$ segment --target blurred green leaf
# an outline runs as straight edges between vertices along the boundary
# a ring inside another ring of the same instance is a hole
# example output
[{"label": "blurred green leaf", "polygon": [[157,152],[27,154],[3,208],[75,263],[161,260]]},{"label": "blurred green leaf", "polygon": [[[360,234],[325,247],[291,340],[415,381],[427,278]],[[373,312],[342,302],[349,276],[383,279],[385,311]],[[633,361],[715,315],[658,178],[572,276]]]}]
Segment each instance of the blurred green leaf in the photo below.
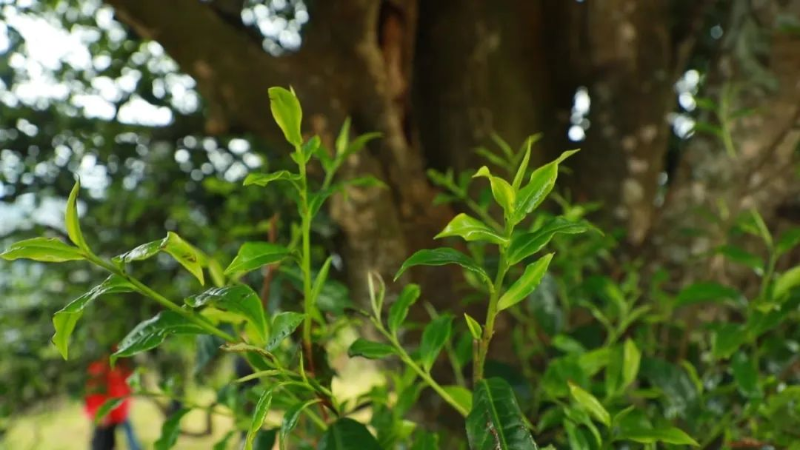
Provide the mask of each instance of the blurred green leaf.
[{"label": "blurred green leaf", "polygon": [[35,238],[21,241],[10,245],[0,256],[4,259],[10,261],[18,259],[29,259],[41,262],[61,262],[79,260],[85,259],[83,255],[78,247],[73,247],[56,238]]}]

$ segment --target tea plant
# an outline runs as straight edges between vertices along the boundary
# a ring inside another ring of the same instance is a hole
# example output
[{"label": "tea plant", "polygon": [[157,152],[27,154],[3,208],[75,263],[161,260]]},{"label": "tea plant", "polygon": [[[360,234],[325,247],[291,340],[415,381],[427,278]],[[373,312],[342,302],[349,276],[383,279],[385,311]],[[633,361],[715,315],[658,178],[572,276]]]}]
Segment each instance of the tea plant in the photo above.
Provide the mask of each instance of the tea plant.
[{"label": "tea plant", "polygon": [[[711,283],[691,284],[674,297],[662,289],[663,276],[642,277],[639,263],[621,263],[612,277],[598,276],[613,256],[614,237],[597,232],[584,217],[592,206],[574,205],[555,195],[563,214],[540,211],[553,190],[562,164],[578,150],[565,152],[557,159],[535,169],[529,168],[534,135],[517,151],[495,136],[500,152],[478,149],[504,177],[484,166],[472,174],[430,173],[431,180],[444,190],[437,201],[466,207],[435,238],[454,244],[415,252],[397,271],[395,282],[418,266],[456,265],[462,268],[469,292],[447,312],[425,305],[432,320],[423,325],[419,345],[409,346],[406,331],[415,328],[408,312],[425,295],[417,284],[387,285],[378,274],[368,273],[370,308],[323,313],[322,299],[334,284],[329,278],[333,257],[319,258],[312,251],[312,224],[329,196],[353,186],[381,186],[371,177],[338,181],[335,176],[342,163],[379,135],[372,133],[350,139],[350,123],[346,120],[330,153],[317,136],[305,140],[301,134],[302,110],[293,90],[270,88],[272,115],[290,144],[296,169],[247,176],[244,185],[263,187],[279,183],[298,208],[289,243],[245,242],[227,268],[174,233],[109,259],[96,255],[81,231],[77,213],[78,181],[68,199],[65,223],[71,244],[52,238],[36,238],[14,243],[1,256],[6,260],[27,259],[44,262],[86,261],[110,273],[107,279],[54,314],[54,343],[65,359],[69,356],[69,340],[85,309],[101,296],[131,292],[163,306],[161,313],[142,322],[121,340],[111,362],[153,349],[172,336],[192,335],[246,359],[253,372],[222,388],[213,406],[193,404],[169,387],[154,391],[132,378],[136,395],[177,399],[183,404],[164,424],[156,449],[169,449],[176,443],[182,417],[193,407],[232,416],[246,449],[305,448],[336,450],[467,448],[528,450],[544,444],[577,449],[642,448],[726,445],[746,438],[793,446],[798,421],[795,356],[788,358],[781,341],[795,342],[796,332],[784,325],[796,319],[800,273],[796,267],[778,274],[779,259],[800,242],[800,233],[793,231],[774,239],[758,215],[740,224],[742,230],[758,235],[768,250],[766,260],[731,250],[725,254],[747,264],[763,277],[762,288],[749,303],[733,288]],[[364,331],[348,348],[349,356],[383,361],[382,383],[356,398],[343,401],[334,394],[328,351],[342,329],[351,327]],[[135,275],[137,265],[160,254],[169,255],[205,286],[207,275],[214,287],[179,301],[168,298]],[[303,299],[301,311],[281,311],[268,318],[257,292],[241,281],[246,273],[277,263],[297,283]],[[418,419],[413,407],[423,393],[432,393],[463,419],[463,433],[442,433],[431,423]],[[690,330],[678,313],[682,308],[710,300],[733,308],[735,320],[707,324],[709,329]],[[510,317],[513,350],[522,372],[493,360],[493,355],[510,352],[493,343],[501,314]],[[676,356],[668,343],[676,332],[692,335],[691,355]],[[470,315],[455,319],[464,302],[484,308],[481,321]],[[488,185],[489,196],[476,202],[469,196],[476,182]],[[233,429],[214,448],[229,449],[237,433]],[[309,164],[321,165],[321,181],[309,176]],[[451,378],[434,368],[446,362],[454,370]],[[100,410],[109,412],[119,400],[113,399]],[[236,391],[250,384],[243,399]],[[587,232],[579,241],[565,238]],[[364,318],[372,328],[360,326]]]}]

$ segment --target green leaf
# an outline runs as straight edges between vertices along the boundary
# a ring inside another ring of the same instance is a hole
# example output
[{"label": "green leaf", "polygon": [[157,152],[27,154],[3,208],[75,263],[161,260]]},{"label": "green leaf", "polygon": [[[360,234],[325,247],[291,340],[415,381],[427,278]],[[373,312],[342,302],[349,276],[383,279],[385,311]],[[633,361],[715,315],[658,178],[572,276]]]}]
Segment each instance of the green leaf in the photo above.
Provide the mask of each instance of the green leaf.
[{"label": "green leaf", "polygon": [[756,209],[751,209],[744,217],[744,219],[739,224],[743,230],[750,234],[761,238],[768,248],[772,248],[773,244],[772,236],[761,215]]},{"label": "green leaf", "polygon": [[509,172],[513,171],[513,167],[502,157],[494,153],[490,150],[484,147],[479,147],[474,150],[477,155],[481,156],[485,159],[490,163]]},{"label": "green leaf", "polygon": [[180,421],[190,410],[186,408],[182,408],[175,412],[162,424],[161,435],[159,439],[154,444],[154,450],[170,450],[176,443],[180,434]]},{"label": "green leaf", "polygon": [[62,309],[55,313],[53,317],[53,321],[55,332],[53,338],[53,342],[56,346],[64,359],[68,359],[68,347],[70,338],[78,321],[82,315],[85,307],[101,295],[112,293],[130,292],[135,289],[128,281],[116,275],[111,275],[99,285],[96,286],[86,293],[73,300]]},{"label": "green leaf", "polygon": [[263,187],[274,181],[290,181],[293,185],[301,179],[300,175],[284,170],[279,171],[266,174],[259,173],[255,174],[250,174],[245,178],[243,186],[256,185]]},{"label": "green leaf", "polygon": [[79,260],[85,259],[80,249],[76,247],[71,246],[56,238],[42,238],[41,237],[21,241],[11,244],[0,256],[2,258],[9,261],[19,259],[29,259],[41,262],[61,262]]},{"label": "green leaf", "polygon": [[699,282],[690,285],[681,290],[677,297],[675,306],[678,307],[702,303],[724,301],[730,299],[740,303],[741,295],[736,289],[713,282]]},{"label": "green leaf", "polygon": [[641,352],[638,348],[633,340],[627,339],[624,344],[623,349],[623,364],[622,377],[623,383],[621,388],[624,389],[636,380],[641,362]]},{"label": "green leaf", "polygon": [[451,264],[456,264],[467,270],[475,273],[484,279],[487,283],[491,283],[489,276],[476,262],[466,255],[453,249],[444,247],[443,248],[419,250],[415,253],[404,262],[394,279],[395,281],[409,268],[420,265],[431,266],[441,266]]},{"label": "green leaf", "polygon": [[781,234],[775,247],[777,256],[779,256],[789,252],[795,247],[800,244],[800,227],[792,228]]},{"label": "green leaf", "polygon": [[270,335],[266,348],[269,351],[276,349],[284,339],[290,335],[303,321],[305,317],[304,314],[293,312],[283,312],[278,314],[273,318]]},{"label": "green leaf", "polygon": [[516,304],[532,293],[536,289],[545,273],[554,254],[550,253],[542,257],[535,262],[527,266],[523,274],[503,295],[499,300],[497,306],[499,312]]},{"label": "green leaf", "polygon": [[185,303],[190,306],[196,308],[210,304],[222,309],[235,313],[243,317],[252,324],[263,343],[267,338],[267,329],[263,306],[259,295],[248,286],[243,284],[237,285],[210,289],[202,293],[186,298]]},{"label": "green leaf", "polygon": [[140,245],[125,253],[112,258],[112,261],[119,265],[125,264],[134,261],[138,261],[148,259],[154,256],[161,251],[162,245],[164,241],[163,239]]},{"label": "green leaf", "polygon": [[244,450],[252,450],[253,446],[253,442],[257,434],[261,429],[271,404],[273,396],[273,390],[278,386],[271,386],[262,393],[256,405],[248,431],[246,436]]},{"label": "green leaf", "polygon": [[514,213],[515,209],[516,195],[514,188],[505,180],[499,177],[492,175],[489,169],[485,166],[482,166],[473,177],[484,177],[489,179],[492,193],[496,203],[502,207],[507,217],[511,217]]},{"label": "green leaf", "polygon": [[712,335],[712,354],[715,359],[726,359],[736,352],[745,341],[747,336],[743,326],[731,323],[724,323]]},{"label": "green leaf", "polygon": [[743,351],[739,351],[733,357],[731,361],[731,366],[738,389],[744,396],[750,399],[763,398],[763,393],[759,385],[759,375],[756,361],[748,357]]},{"label": "green leaf", "polygon": [[779,299],[792,290],[800,286],[800,266],[797,266],[790,269],[778,276],[773,289],[773,295],[775,299]]},{"label": "green leaf", "polygon": [[462,213],[453,218],[450,222],[434,239],[457,236],[462,238],[467,241],[486,241],[501,245],[507,245],[508,239],[500,235],[494,230],[480,221],[466,214]]},{"label": "green leaf", "polygon": [[434,433],[422,431],[423,432],[417,432],[412,446],[410,450],[439,450],[439,442],[438,435]]},{"label": "green leaf", "polygon": [[528,137],[523,145],[525,147],[524,154],[523,158],[518,168],[513,181],[512,186],[515,191],[517,191],[521,185],[528,167],[530,156],[532,144],[538,139],[538,135],[534,135]]},{"label": "green leaf", "polygon": [[327,430],[322,437],[317,450],[382,450],[377,440],[373,437],[365,426],[355,420],[348,418],[340,418],[332,425]]},{"label": "green leaf", "polygon": [[359,337],[348,349],[348,356],[353,357],[363,357],[369,359],[381,359],[396,354],[395,348],[390,345],[378,342],[370,341]]},{"label": "green leaf", "polygon": [[204,276],[202,267],[205,263],[205,256],[191,245],[174,232],[168,232],[167,237],[159,241],[153,241],[139,246],[123,254],[114,257],[112,261],[121,266],[126,263],[148,259],[160,252],[164,252],[170,255],[193,275],[197,278],[200,283],[204,285]]},{"label": "green leaf", "polygon": [[363,149],[366,145],[366,144],[375,139],[382,137],[382,134],[378,132],[371,132],[360,135],[350,143],[344,153],[340,154],[337,158],[340,164],[353,154],[357,153]]},{"label": "green leaf", "polygon": [[289,256],[290,252],[286,247],[266,242],[246,242],[240,248],[237,255],[224,272],[227,275],[252,271],[265,265],[274,264],[279,262]]},{"label": "green leaf", "polygon": [[118,345],[118,349],[111,357],[112,365],[119,357],[128,357],[153,348],[161,344],[169,335],[178,334],[203,334],[204,330],[197,325],[189,321],[178,313],[169,310],[161,312],[152,318],[139,323]]},{"label": "green leaf", "polygon": [[280,450],[286,450],[286,442],[289,434],[296,426],[303,410],[320,401],[319,399],[314,399],[296,404],[286,410],[283,420],[280,432]]},{"label": "green leaf", "polygon": [[349,134],[351,122],[351,118],[348,116],[345,120],[335,141],[335,146],[336,154],[342,154],[347,148],[349,141]]},{"label": "green leaf", "polygon": [[441,388],[451,397],[466,411],[470,411],[472,408],[472,392],[464,387],[457,385],[446,385]]},{"label": "green leaf", "polygon": [[572,398],[585,410],[594,418],[608,427],[611,425],[611,419],[608,412],[597,399],[590,393],[584,390],[580,387],[570,382],[569,387]]},{"label": "green leaf", "polygon": [[453,317],[448,314],[443,314],[430,322],[424,329],[419,349],[419,355],[425,370],[429,371],[444,346],[450,337]]},{"label": "green leaf", "polygon": [[465,321],[466,319],[467,326],[474,340],[478,341],[481,339],[482,331],[481,325],[472,317],[466,313],[464,313]]},{"label": "green leaf", "polygon": [[[386,290],[385,284],[382,277],[376,272],[369,272],[367,275],[369,296],[371,305],[375,318],[379,320],[381,316]],[[373,279],[378,279],[379,285],[377,291],[375,288]]]},{"label": "green leaf", "polygon": [[506,141],[499,135],[493,132],[490,136],[492,140],[503,152],[507,158],[512,159],[514,156],[514,151]]},{"label": "green leaf", "polygon": [[409,309],[417,300],[421,293],[420,287],[415,284],[408,284],[403,289],[397,299],[392,305],[389,312],[388,321],[388,326],[391,333],[395,335],[407,316]]},{"label": "green leaf", "polygon": [[506,256],[510,265],[514,265],[544,248],[556,234],[577,234],[585,232],[590,229],[586,223],[580,222],[573,222],[560,217],[556,217],[534,232],[520,234],[513,236],[507,251]]},{"label": "green leaf", "polygon": [[311,293],[311,297],[313,304],[316,304],[322,290],[328,277],[329,272],[332,261],[332,257],[330,255],[323,264],[314,281]]},{"label": "green leaf", "polygon": [[545,370],[543,381],[543,386],[548,395],[555,397],[565,397],[569,395],[569,387],[568,383],[571,381],[583,385],[588,385],[589,376],[585,372],[579,362],[577,357],[570,356],[553,359]]},{"label": "green leaf", "polygon": [[527,427],[511,386],[504,380],[500,378],[490,378],[477,381],[473,396],[473,406],[466,420],[466,425],[469,444],[471,450],[535,450],[537,447]]},{"label": "green leaf", "polygon": [[88,251],[88,246],[83,235],[80,227],[77,209],[77,200],[80,189],[80,181],[78,178],[68,198],[66,207],[65,222],[67,233],[70,239],[75,245],[81,249]]},{"label": "green leaf", "polygon": [[519,191],[516,200],[515,213],[512,217],[512,223],[515,224],[521,221],[541,204],[552,190],[557,179],[559,164],[579,150],[566,151],[557,159],[545,165],[540,167],[533,172],[527,185]]},{"label": "green leaf", "polygon": [[592,448],[587,437],[582,433],[578,426],[572,420],[564,420],[563,425],[567,434],[569,445],[571,450],[591,450]]},{"label": "green leaf", "polygon": [[94,424],[99,424],[103,423],[105,418],[126,399],[123,397],[114,397],[106,400],[97,410],[95,414],[94,420]]},{"label": "green leaf", "polygon": [[204,285],[204,276],[202,267],[198,253],[195,249],[176,234],[177,233],[169,232],[161,246],[161,250],[169,254],[185,268],[197,278],[201,285]]},{"label": "green leaf", "polygon": [[718,248],[717,252],[732,262],[746,266],[750,268],[758,275],[762,275],[764,272],[764,262],[761,258],[738,247],[731,245],[725,245]]},{"label": "green leaf", "polygon": [[275,429],[262,430],[264,429],[259,430],[256,434],[256,436],[253,442],[253,450],[273,450],[277,439],[278,429],[274,428]]},{"label": "green leaf", "polygon": [[304,163],[307,163],[313,155],[317,154],[321,146],[321,139],[316,135],[310,138],[309,140],[302,144],[301,149],[304,160]]},{"label": "green leaf", "polygon": [[654,429],[638,428],[627,428],[626,428],[617,439],[622,440],[628,440],[644,444],[652,444],[658,442],[662,442],[667,444],[700,446],[697,442],[684,432],[676,427],[671,427]]},{"label": "green leaf", "polygon": [[271,87],[269,90],[270,105],[273,117],[283,132],[287,141],[295,146],[300,146],[303,142],[301,131],[302,113],[301,105],[294,92],[285,89],[281,87]]}]

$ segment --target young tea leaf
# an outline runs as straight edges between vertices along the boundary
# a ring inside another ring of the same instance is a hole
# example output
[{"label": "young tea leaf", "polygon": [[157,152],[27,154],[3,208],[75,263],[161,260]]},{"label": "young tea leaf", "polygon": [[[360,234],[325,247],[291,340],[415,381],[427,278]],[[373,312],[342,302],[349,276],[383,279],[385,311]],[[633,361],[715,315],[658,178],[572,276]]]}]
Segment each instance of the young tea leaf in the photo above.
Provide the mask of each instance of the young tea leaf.
[{"label": "young tea leaf", "polygon": [[540,167],[533,172],[527,185],[518,192],[515,205],[515,213],[511,217],[513,224],[519,223],[542,203],[552,190],[557,179],[559,164],[579,150],[566,151],[557,159],[545,165]]},{"label": "young tea leaf", "polygon": [[10,261],[18,259],[28,259],[41,262],[61,262],[79,260],[85,259],[80,249],[76,247],[71,246],[56,238],[42,238],[41,237],[16,242],[10,245],[0,256],[0,258]]},{"label": "young tea leaf", "polygon": [[450,337],[453,317],[448,314],[443,314],[430,322],[424,329],[419,350],[419,355],[425,370],[429,371],[444,346]]},{"label": "young tea leaf", "polygon": [[154,444],[154,450],[170,450],[176,443],[180,434],[180,421],[191,409],[183,408],[173,413],[163,424],[160,437]]},{"label": "young tea leaf", "polygon": [[582,222],[575,222],[569,221],[561,217],[553,219],[534,232],[521,234],[513,236],[507,251],[506,256],[510,265],[514,265],[520,262],[524,259],[538,252],[547,245],[556,234],[577,234],[585,232],[590,229],[588,225]]},{"label": "young tea leaf", "polygon": [[121,265],[134,261],[139,261],[148,259],[158,254],[161,250],[164,239],[159,240],[140,245],[127,252],[117,256],[112,259],[116,264]]},{"label": "young tea leaf", "polygon": [[419,297],[421,292],[419,286],[415,284],[407,284],[404,288],[390,309],[388,319],[388,328],[393,335],[396,335],[397,331],[404,321],[411,306],[416,302]]},{"label": "young tea leaf", "polygon": [[281,450],[286,450],[287,441],[289,433],[295,428],[299,420],[301,412],[313,404],[320,402],[320,399],[314,399],[296,404],[286,410],[280,431],[280,437],[279,441]]},{"label": "young tea leaf", "polygon": [[284,170],[266,174],[256,173],[258,174],[250,174],[245,178],[243,186],[256,185],[263,187],[274,181],[288,181],[295,185],[295,183],[301,179],[300,175]]},{"label": "young tea leaf", "polygon": [[569,386],[572,397],[576,402],[594,418],[608,427],[611,425],[611,419],[608,412],[597,399],[590,393],[584,390],[578,386],[570,382]]},{"label": "young tea leaf", "polygon": [[515,210],[516,196],[516,192],[512,186],[505,180],[499,177],[492,175],[489,169],[485,165],[477,171],[473,177],[484,177],[489,179],[493,197],[496,203],[502,207],[507,217],[513,217]]},{"label": "young tea leaf", "polygon": [[251,323],[255,329],[261,341],[265,342],[267,338],[267,329],[263,306],[260,298],[256,292],[248,286],[243,284],[210,289],[202,293],[186,298],[185,303],[190,306],[195,308],[210,304],[221,309],[229,311],[241,316]]},{"label": "young tea leaf", "polygon": [[523,416],[511,387],[506,381],[500,378],[490,378],[481,380],[476,383],[473,395],[473,406],[466,420],[466,425],[469,444],[471,450],[536,450],[537,446],[526,426]]},{"label": "young tea leaf", "polygon": [[363,357],[369,359],[381,359],[388,356],[396,354],[395,348],[390,345],[378,342],[370,341],[359,337],[348,349],[348,356],[353,357]]},{"label": "young tea leaf", "polygon": [[508,239],[502,236],[494,230],[480,221],[466,214],[462,213],[453,218],[450,222],[434,239],[439,239],[445,237],[451,237],[455,236],[460,237],[467,241],[486,241],[500,245],[504,245],[508,244]]},{"label": "young tea leaf", "polygon": [[120,406],[125,399],[124,397],[114,397],[108,399],[98,408],[96,412],[93,420],[95,425],[102,424],[108,415],[119,406]]},{"label": "young tea leaf", "polygon": [[128,357],[153,348],[161,344],[169,335],[176,334],[201,334],[205,331],[197,325],[189,321],[178,313],[169,310],[161,312],[152,318],[139,323],[119,344],[117,350],[111,357],[112,365],[119,357]]},{"label": "young tea leaf", "polygon": [[451,397],[466,411],[470,411],[472,408],[472,398],[473,396],[471,391],[462,386],[456,385],[451,385],[447,386],[442,386],[442,389]]},{"label": "young tea leaf", "polygon": [[88,246],[83,235],[80,227],[77,209],[77,200],[80,189],[80,181],[78,178],[68,198],[65,217],[65,224],[69,238],[80,249],[88,251]]},{"label": "young tea leaf", "polygon": [[193,275],[197,278],[201,285],[204,285],[204,276],[201,262],[197,250],[181,238],[175,233],[169,231],[167,236],[161,245],[161,250],[169,254]]},{"label": "young tea leaf", "polygon": [[78,321],[82,315],[85,307],[101,295],[112,293],[132,292],[135,288],[128,281],[116,275],[111,275],[102,283],[96,286],[86,293],[73,300],[62,309],[55,313],[53,317],[53,321],[55,332],[53,338],[53,342],[56,346],[64,359],[68,359],[68,347],[70,338]]},{"label": "young tea leaf", "polygon": [[340,418],[329,427],[320,440],[317,450],[382,450],[378,442],[364,425],[349,418]]},{"label": "young tea leaf", "polygon": [[535,262],[527,266],[523,274],[503,295],[499,300],[497,306],[499,312],[516,304],[532,293],[536,289],[545,273],[554,254],[551,253],[544,256]]},{"label": "young tea leaf", "polygon": [[299,101],[293,91],[287,90],[281,87],[273,87],[269,89],[270,105],[273,117],[284,134],[287,141],[295,146],[300,146],[303,142],[301,131],[302,111]]},{"label": "young tea leaf", "polygon": [[466,319],[467,326],[474,340],[478,341],[481,339],[482,331],[481,325],[473,318],[466,313],[464,313],[465,321]]},{"label": "young tea leaf", "polygon": [[267,414],[270,408],[273,396],[273,390],[278,386],[272,386],[264,391],[259,398],[254,411],[252,415],[252,419],[245,440],[244,450],[253,450],[253,442],[257,434],[261,429]]},{"label": "young tea leaf", "polygon": [[627,440],[645,444],[653,444],[657,442],[661,442],[666,444],[683,445],[700,446],[697,442],[684,432],[678,428],[672,427],[653,429],[634,427],[626,427],[618,438],[620,440]]},{"label": "young tea leaf", "polygon": [[444,248],[420,250],[415,253],[404,262],[394,279],[395,281],[409,268],[420,265],[433,266],[441,266],[451,264],[456,264],[467,270],[475,273],[488,283],[491,283],[489,276],[476,262],[466,255],[453,249],[444,247]]},{"label": "young tea leaf", "polygon": [[273,319],[271,327],[270,336],[267,343],[266,350],[271,351],[277,348],[283,340],[287,337],[303,322],[305,315],[300,313],[290,312],[283,312],[276,315]]},{"label": "young tea leaf", "polygon": [[623,383],[621,388],[624,389],[635,381],[638,374],[641,358],[641,352],[633,340],[627,339],[624,344],[623,349],[623,362],[622,379]]},{"label": "young tea leaf", "polygon": [[240,248],[237,255],[224,272],[227,275],[242,273],[251,271],[266,265],[278,263],[290,255],[290,251],[285,247],[279,245],[266,242],[246,242]]}]

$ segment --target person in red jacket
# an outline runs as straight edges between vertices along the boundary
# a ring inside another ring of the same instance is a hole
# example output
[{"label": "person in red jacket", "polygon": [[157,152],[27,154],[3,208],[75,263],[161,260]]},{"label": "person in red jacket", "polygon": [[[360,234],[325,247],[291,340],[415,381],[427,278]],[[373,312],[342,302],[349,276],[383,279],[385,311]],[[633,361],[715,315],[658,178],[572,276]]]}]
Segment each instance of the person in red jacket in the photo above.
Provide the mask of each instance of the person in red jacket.
[{"label": "person in red jacket", "polygon": [[88,378],[86,387],[85,410],[88,416],[94,421],[100,407],[108,400],[117,398],[122,399],[119,405],[115,408],[95,426],[92,442],[92,450],[113,450],[116,444],[115,433],[117,426],[127,422],[131,403],[130,395],[131,390],[126,380],[132,372],[120,362],[113,368],[109,365],[107,357],[90,363],[87,370]]}]

